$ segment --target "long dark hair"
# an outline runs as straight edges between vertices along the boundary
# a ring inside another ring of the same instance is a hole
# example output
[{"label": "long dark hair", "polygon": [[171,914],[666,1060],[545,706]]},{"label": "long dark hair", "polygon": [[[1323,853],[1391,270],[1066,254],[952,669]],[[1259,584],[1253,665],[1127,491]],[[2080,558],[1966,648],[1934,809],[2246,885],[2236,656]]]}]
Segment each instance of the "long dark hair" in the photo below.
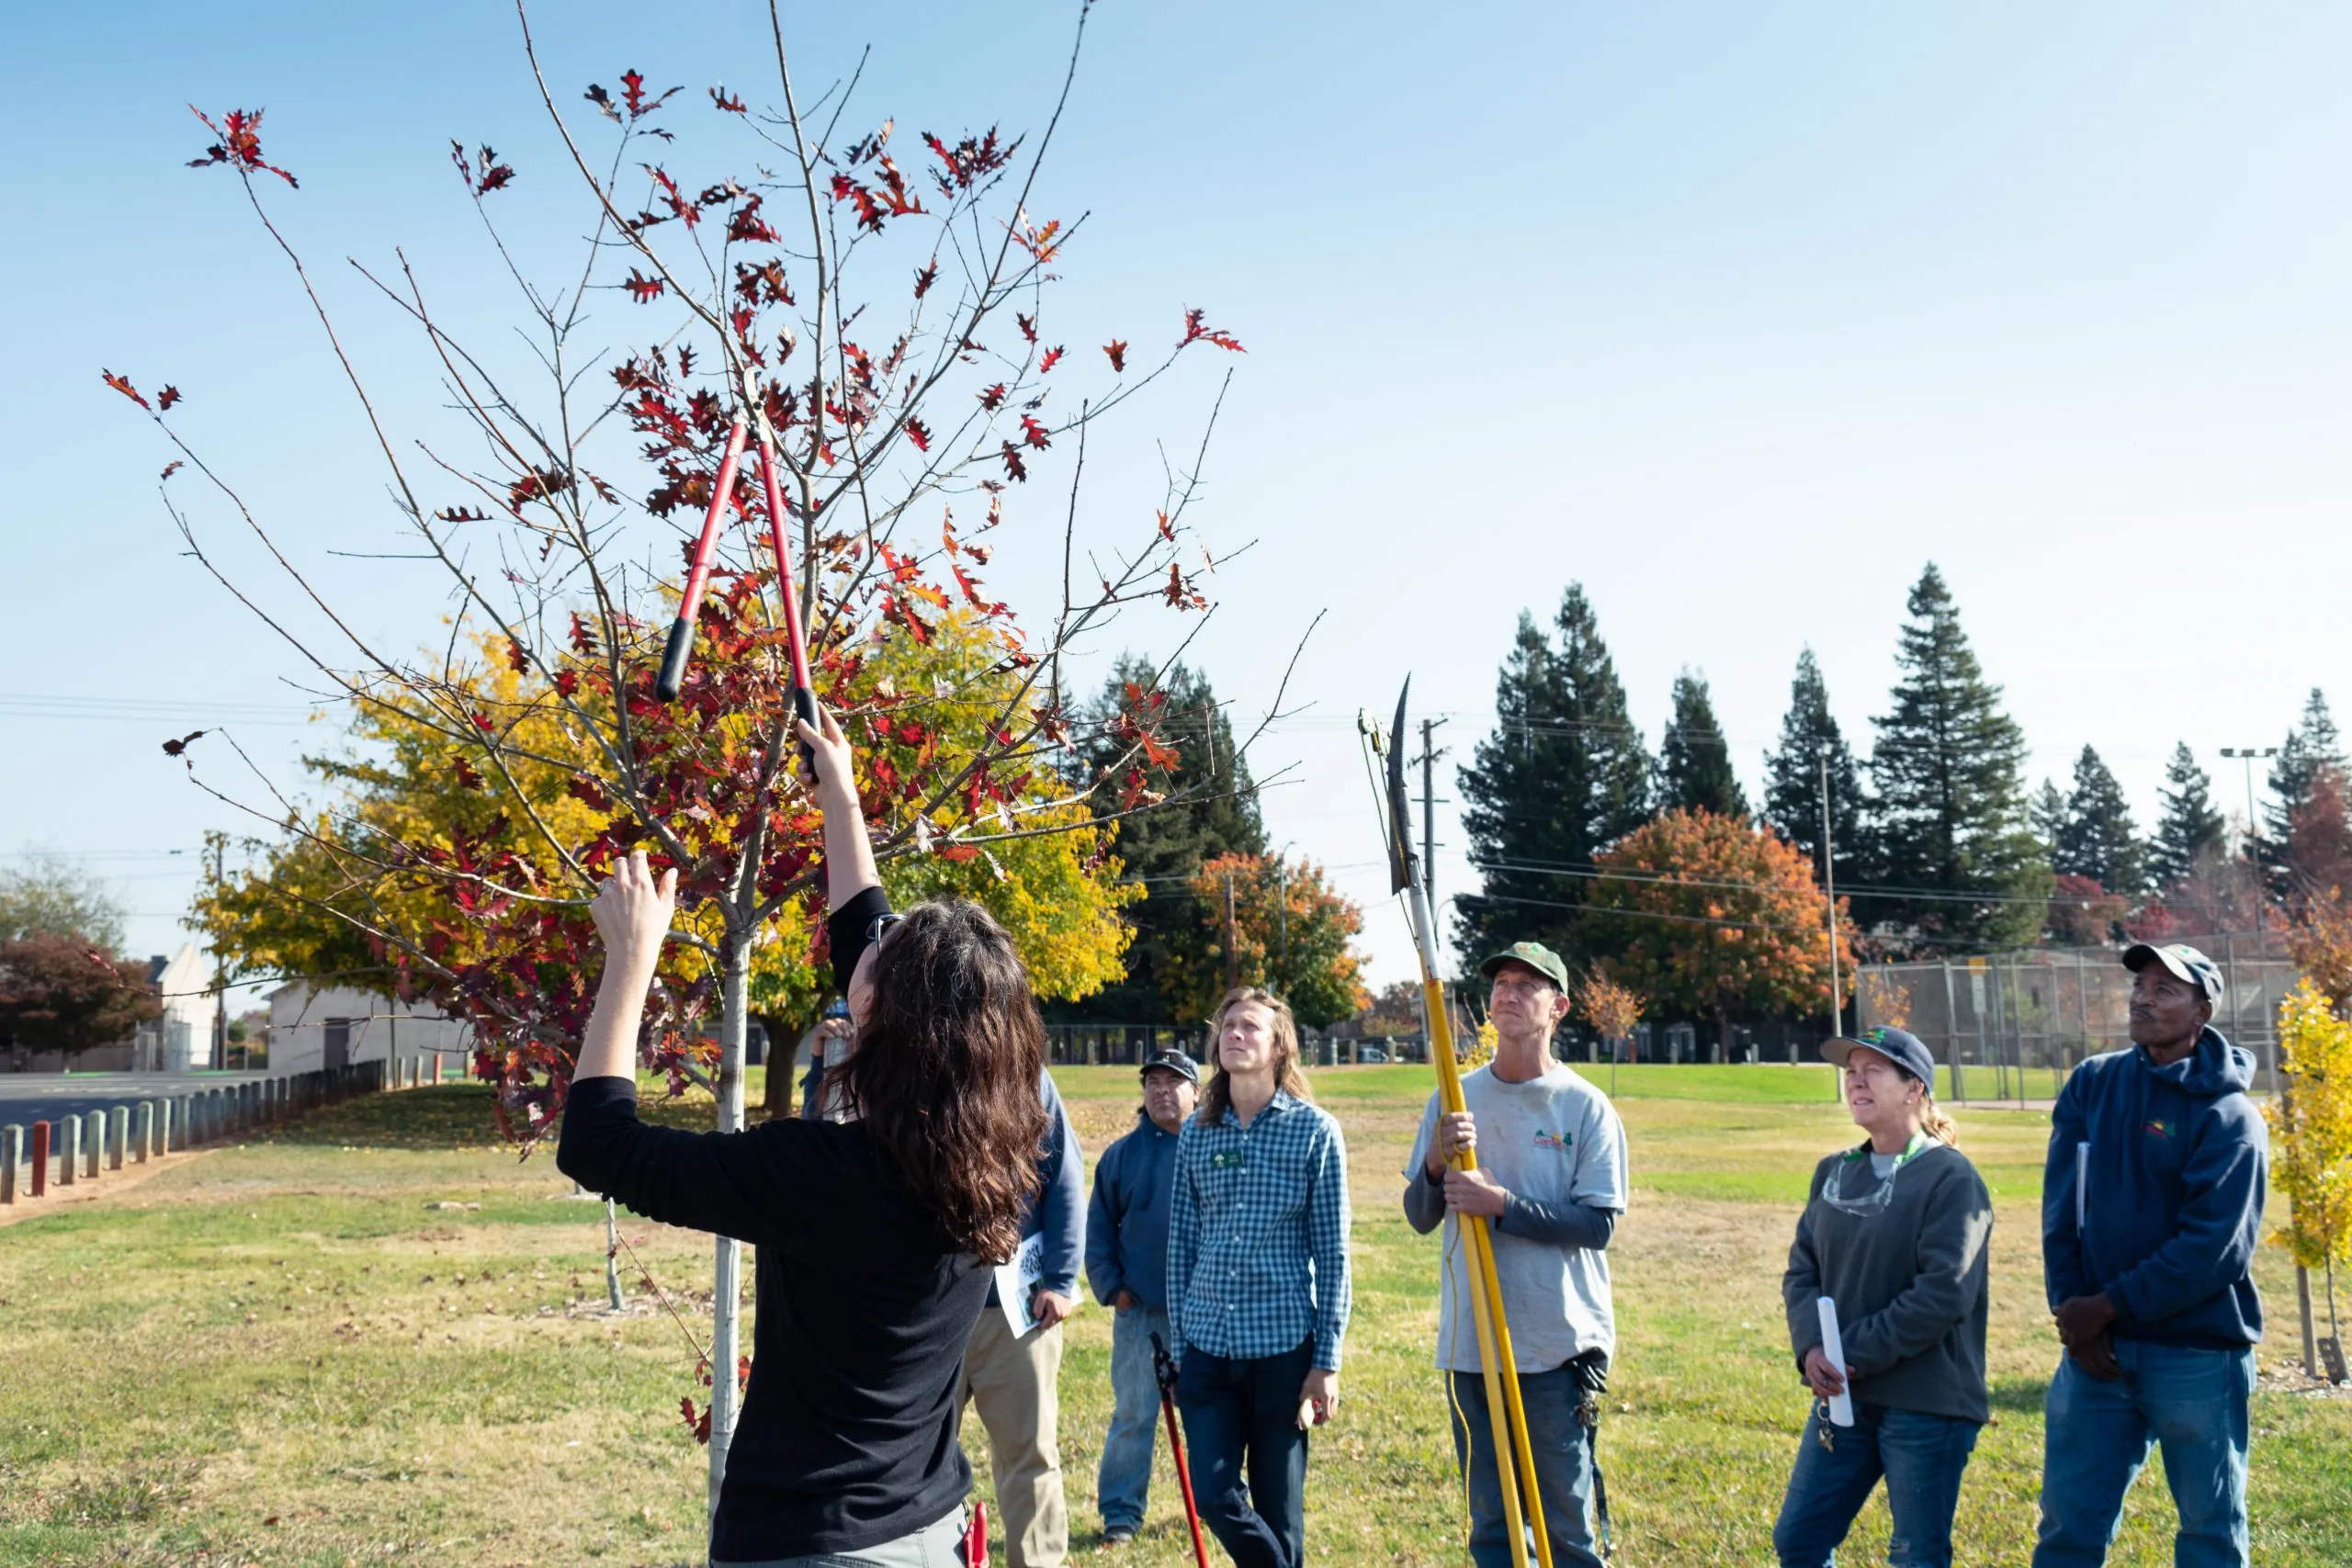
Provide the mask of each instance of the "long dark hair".
[{"label": "long dark hair", "polygon": [[854,1114],[953,1247],[996,1262],[1009,1258],[1016,1246],[1026,1204],[1039,1187],[1038,1157],[1047,1126],[1039,1088],[1045,1055],[1044,1032],[1026,971],[1010,936],[984,908],[967,900],[919,904],[891,931],[875,956],[873,1003],[840,1078],[845,1109]]},{"label": "long dark hair", "polygon": [[1220,1122],[1230,1102],[1229,1081],[1217,1047],[1226,1018],[1237,1007],[1252,1003],[1265,1009],[1272,1017],[1272,1071],[1277,1091],[1288,1091],[1300,1100],[1313,1099],[1298,1060],[1300,1048],[1295,1020],[1290,1006],[1274,993],[1259,987],[1240,987],[1228,992],[1211,1019],[1210,1048],[1213,1072],[1198,1100],[1194,1117],[1208,1126]]}]

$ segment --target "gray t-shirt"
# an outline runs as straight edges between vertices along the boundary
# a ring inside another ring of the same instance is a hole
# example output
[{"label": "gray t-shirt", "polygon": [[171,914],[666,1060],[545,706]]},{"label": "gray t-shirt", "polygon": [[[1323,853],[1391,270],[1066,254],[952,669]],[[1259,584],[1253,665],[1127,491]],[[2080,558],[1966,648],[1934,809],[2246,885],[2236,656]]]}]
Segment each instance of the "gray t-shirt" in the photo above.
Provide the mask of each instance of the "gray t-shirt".
[{"label": "gray t-shirt", "polygon": [[[1519,1084],[1501,1080],[1484,1066],[1463,1079],[1464,1104],[1478,1126],[1477,1164],[1509,1191],[1549,1205],[1580,1204],[1621,1213],[1627,1207],[1629,1179],[1623,1126],[1607,1096],[1565,1066],[1555,1064],[1538,1078]],[[1521,1374],[1552,1371],[1589,1348],[1613,1354],[1614,1332],[1610,1274],[1604,1251],[1512,1236],[1489,1227],[1516,1369]],[[1474,1317],[1469,1314],[1470,1265],[1455,1216],[1448,1213],[1443,1225],[1444,1279],[1435,1360],[1441,1370],[1482,1371]],[[1408,1180],[1422,1180],[1440,1104],[1433,1093],[1427,1106],[1405,1174]]]}]

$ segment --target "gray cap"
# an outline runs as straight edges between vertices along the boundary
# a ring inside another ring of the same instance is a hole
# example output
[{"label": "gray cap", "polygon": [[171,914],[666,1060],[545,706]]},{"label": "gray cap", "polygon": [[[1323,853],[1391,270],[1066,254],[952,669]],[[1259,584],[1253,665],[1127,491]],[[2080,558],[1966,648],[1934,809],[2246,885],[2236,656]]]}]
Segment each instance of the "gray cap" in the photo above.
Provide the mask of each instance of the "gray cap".
[{"label": "gray cap", "polygon": [[1859,1048],[1877,1053],[1912,1077],[1932,1087],[1935,1081],[1935,1064],[1925,1044],[1907,1031],[1893,1027],[1873,1027],[1854,1037],[1838,1037],[1825,1041],[1819,1048],[1822,1057],[1832,1065],[1844,1067],[1852,1050]]},{"label": "gray cap", "polygon": [[2126,969],[2136,973],[2154,961],[2177,978],[2197,987],[2209,1001],[2217,1002],[2223,995],[2224,984],[2220,967],[2199,950],[2183,943],[2158,945],[2142,942],[2126,949],[2121,961]]},{"label": "gray cap", "polygon": [[1144,1062],[1139,1072],[1139,1079],[1154,1070],[1163,1070],[1177,1074],[1196,1086],[1199,1080],[1198,1066],[1188,1055],[1180,1050],[1167,1047],[1155,1054]]}]

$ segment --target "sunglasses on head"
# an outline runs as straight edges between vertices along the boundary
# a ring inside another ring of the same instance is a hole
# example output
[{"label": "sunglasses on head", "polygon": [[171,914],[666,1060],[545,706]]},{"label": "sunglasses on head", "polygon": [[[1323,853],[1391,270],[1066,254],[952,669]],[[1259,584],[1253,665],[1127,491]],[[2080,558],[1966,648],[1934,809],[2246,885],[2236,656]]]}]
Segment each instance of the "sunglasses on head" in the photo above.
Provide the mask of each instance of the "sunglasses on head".
[{"label": "sunglasses on head", "polygon": [[870,946],[878,945],[888,930],[896,924],[903,921],[906,918],[902,913],[886,912],[875,917],[866,929],[865,935],[866,943]]}]

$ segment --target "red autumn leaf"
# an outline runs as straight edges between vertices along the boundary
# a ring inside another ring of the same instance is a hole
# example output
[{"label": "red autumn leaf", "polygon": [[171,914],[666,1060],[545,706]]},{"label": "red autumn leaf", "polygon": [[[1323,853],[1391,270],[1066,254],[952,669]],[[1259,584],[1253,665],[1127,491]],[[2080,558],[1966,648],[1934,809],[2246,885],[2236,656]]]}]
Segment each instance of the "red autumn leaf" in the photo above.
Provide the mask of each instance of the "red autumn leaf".
[{"label": "red autumn leaf", "polygon": [[998,383],[978,393],[978,400],[983,409],[991,412],[1000,407],[1008,392],[1005,383]]},{"label": "red autumn leaf", "polygon": [[1114,340],[1103,348],[1115,372],[1124,372],[1124,358],[1127,345],[1125,340]]},{"label": "red autumn leaf", "polygon": [[935,280],[938,270],[937,265],[934,261],[917,272],[913,297],[919,299],[923,299]]},{"label": "red autumn leaf", "polygon": [[617,121],[621,118],[618,110],[612,101],[607,92],[599,85],[592,84],[583,94],[583,97],[596,105],[601,112],[607,118]]},{"label": "red autumn leaf", "polygon": [[175,459],[165,466],[159,477],[160,479],[167,479],[179,469],[185,466],[182,460]]},{"label": "red autumn leaf", "polygon": [[716,107],[723,111],[738,114],[747,114],[747,107],[741,97],[726,95],[721,87],[711,87],[708,92]]},{"label": "red autumn leaf", "polygon": [[526,672],[529,665],[528,652],[519,641],[510,638],[507,647],[507,660],[511,669],[517,673]]},{"label": "red autumn leaf", "polygon": [[1159,534],[1165,540],[1173,541],[1173,531],[1171,520],[1168,513],[1161,511],[1157,513]]},{"label": "red autumn leaf", "polygon": [[553,683],[558,693],[567,697],[574,695],[578,690],[580,679],[577,671],[566,669],[556,673]]},{"label": "red autumn leaf", "polygon": [[486,734],[495,733],[495,722],[486,714],[477,713],[470,716],[471,721],[479,730]]},{"label": "red autumn leaf", "polygon": [[198,730],[175,739],[169,739],[162,743],[162,749],[167,756],[181,757],[188,745],[196,739],[203,737],[208,731]]},{"label": "red autumn leaf", "polygon": [[1171,563],[1169,581],[1163,594],[1168,604],[1180,606],[1185,602],[1187,592],[1181,569],[1176,563]]},{"label": "red autumn leaf", "polygon": [[101,369],[105,383],[152,412],[152,406],[146,398],[138,392],[128,379],[112,372]]},{"label": "red autumn leaf", "polygon": [[649,302],[662,294],[666,287],[665,279],[643,277],[638,269],[634,268],[623,285],[639,303]]},{"label": "red autumn leaf", "polygon": [[1049,434],[1046,426],[1032,415],[1023,414],[1021,419],[1024,442],[1031,446],[1041,449],[1049,446]]},{"label": "red autumn leaf", "polygon": [[1027,473],[1020,450],[1009,442],[1003,442],[1001,454],[1008,475],[1011,479],[1026,482]]},{"label": "red autumn leaf", "polygon": [[1040,373],[1050,372],[1065,353],[1065,349],[1057,344],[1044,355],[1040,364]]},{"label": "red autumn leaf", "polygon": [[919,450],[927,452],[930,445],[930,433],[921,419],[910,418],[905,422],[904,428],[909,438]]},{"label": "red autumn leaf", "polygon": [[1037,334],[1035,329],[1035,321],[1034,317],[1016,312],[1016,321],[1025,340],[1032,344],[1037,343]]},{"label": "red autumn leaf", "polygon": [[641,114],[647,105],[643,88],[644,77],[633,68],[623,73],[621,79],[623,83],[627,106],[631,117]]},{"label": "red autumn leaf", "polygon": [[1198,309],[1188,309],[1185,313],[1185,333],[1179,344],[1180,348],[1196,341],[1205,341],[1232,352],[1246,352],[1243,346],[1229,333],[1221,330],[1209,328],[1204,325],[1204,311]]},{"label": "red autumn leaf", "polygon": [[188,161],[190,168],[226,164],[246,176],[254,171],[277,174],[292,187],[300,188],[298,180],[286,170],[263,161],[257,133],[263,111],[229,110],[220,126],[190,104],[190,111],[219,139],[202,157]]},{"label": "red autumn leaf", "polygon": [[159,411],[167,411],[183,398],[175,386],[166,384],[158,396],[157,404]]},{"label": "red autumn leaf", "polygon": [[478,791],[483,788],[484,781],[483,775],[472,766],[465,756],[461,754],[452,759],[452,771],[454,779],[460,788],[470,791]]}]

